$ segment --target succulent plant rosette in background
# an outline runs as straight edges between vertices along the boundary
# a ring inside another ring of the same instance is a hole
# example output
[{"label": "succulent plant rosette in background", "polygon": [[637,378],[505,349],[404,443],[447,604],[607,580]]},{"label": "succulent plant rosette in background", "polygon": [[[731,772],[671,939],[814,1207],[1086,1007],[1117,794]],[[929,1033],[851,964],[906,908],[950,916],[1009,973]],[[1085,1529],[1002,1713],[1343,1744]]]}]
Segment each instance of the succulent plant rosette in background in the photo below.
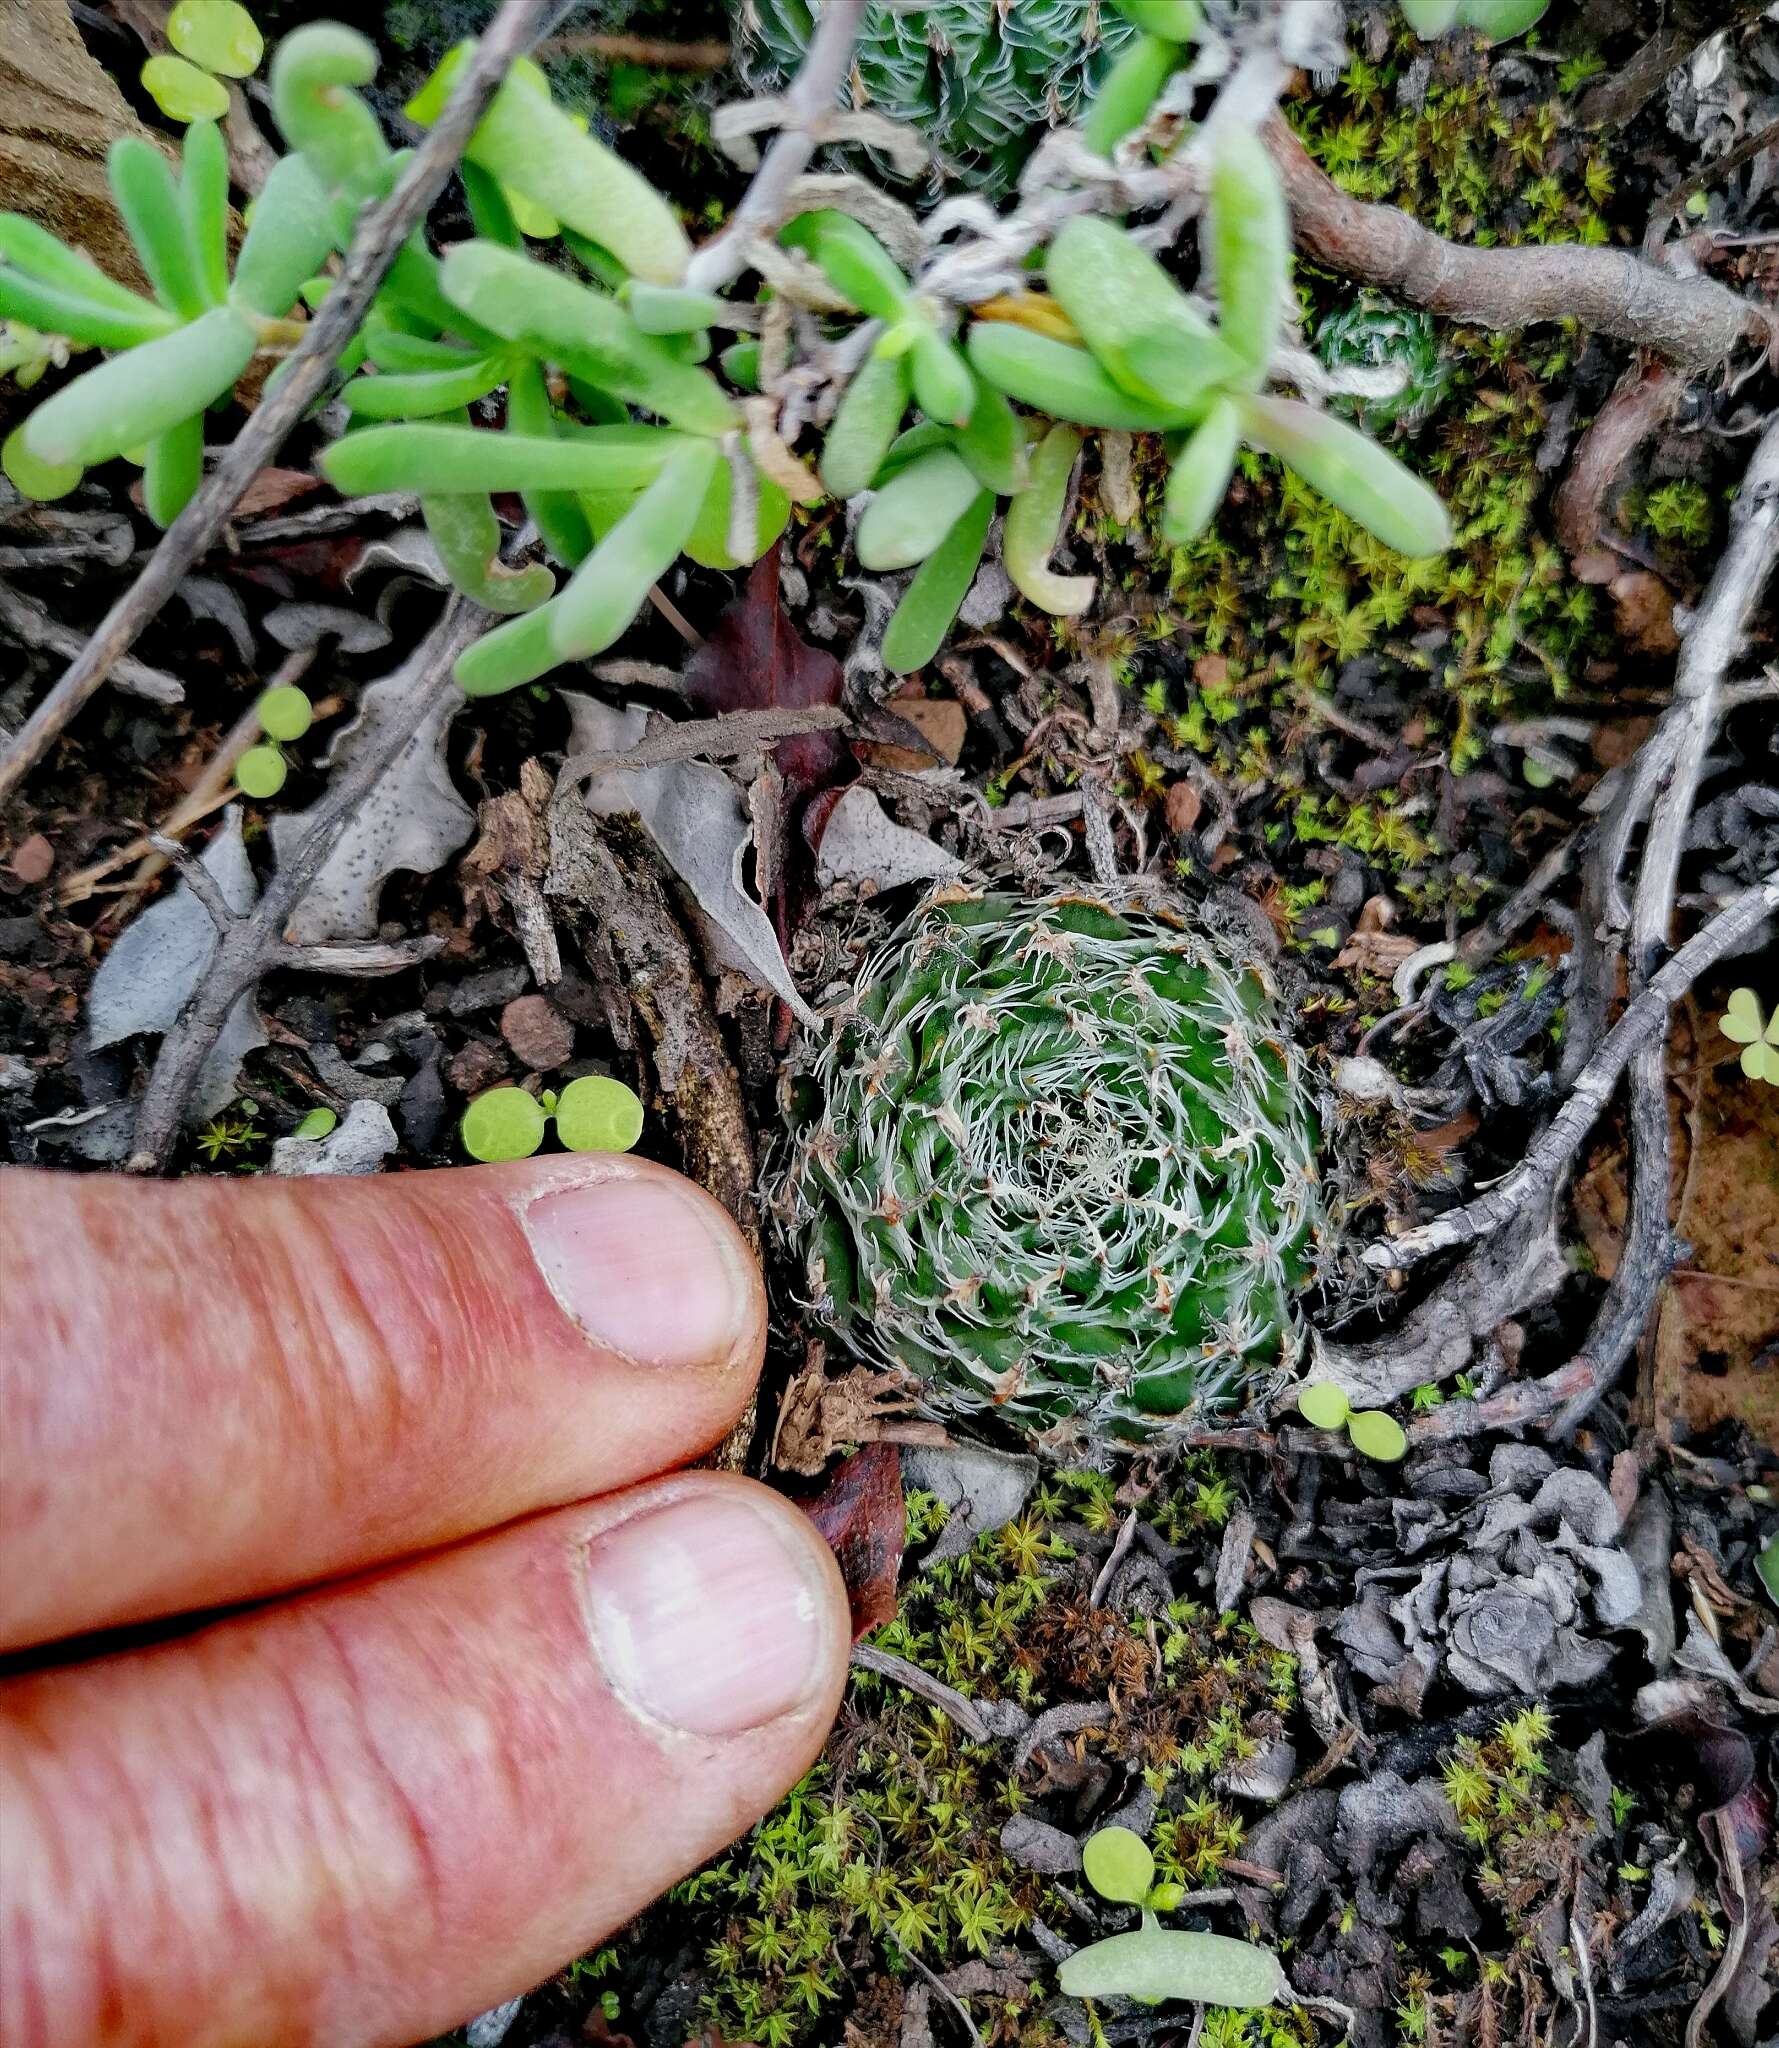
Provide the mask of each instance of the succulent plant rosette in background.
[{"label": "succulent plant rosette in background", "polygon": [[1294,1297],[1311,1274],[1321,1237],[1313,1116],[1301,1057],[1281,1027],[1268,976],[1230,944],[1163,908],[1063,893],[1036,900],[946,886],[917,909],[864,968],[856,990],[790,1071],[783,1088],[788,1131],[771,1195],[779,1227],[801,1264],[808,1306],[851,1349],[915,1372],[932,1411],[1049,1432],[1052,1443],[1165,1441],[1270,1394],[1297,1351]]}]

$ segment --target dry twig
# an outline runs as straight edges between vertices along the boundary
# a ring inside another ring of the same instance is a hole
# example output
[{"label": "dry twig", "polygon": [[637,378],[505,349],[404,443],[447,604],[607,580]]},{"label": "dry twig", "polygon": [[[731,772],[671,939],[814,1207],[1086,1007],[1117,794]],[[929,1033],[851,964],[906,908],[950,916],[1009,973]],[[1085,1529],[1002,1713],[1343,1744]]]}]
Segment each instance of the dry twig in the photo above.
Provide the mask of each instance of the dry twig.
[{"label": "dry twig", "polygon": [[1772,347],[1777,330],[1771,313],[1709,279],[1677,277],[1624,250],[1548,244],[1524,248],[1469,248],[1442,239],[1398,208],[1352,199],[1321,170],[1276,115],[1262,131],[1286,184],[1296,245],[1311,259],[1360,282],[1380,287],[1413,306],[1492,329],[1516,329],[1542,321],[1575,319],[1588,328],[1660,353],[1685,368],[1708,370],[1742,346]]}]

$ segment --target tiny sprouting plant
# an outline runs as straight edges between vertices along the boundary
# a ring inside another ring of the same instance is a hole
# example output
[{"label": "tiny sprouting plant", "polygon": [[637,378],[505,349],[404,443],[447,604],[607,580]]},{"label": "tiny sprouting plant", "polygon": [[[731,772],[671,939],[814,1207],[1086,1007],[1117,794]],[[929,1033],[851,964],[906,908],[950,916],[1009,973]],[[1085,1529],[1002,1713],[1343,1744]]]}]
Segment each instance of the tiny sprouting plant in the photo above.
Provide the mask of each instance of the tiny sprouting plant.
[{"label": "tiny sprouting plant", "polygon": [[1719,1027],[1725,1037],[1743,1047],[1739,1064],[1747,1078],[1779,1087],[1779,1006],[1771,1015],[1763,1016],[1762,1006],[1751,988],[1739,987],[1731,992],[1725,1011],[1719,1021]]},{"label": "tiny sprouting plant", "polygon": [[308,1111],[293,1128],[291,1135],[297,1139],[316,1141],[326,1138],[337,1128],[339,1121],[338,1115],[332,1108],[322,1105]]},{"label": "tiny sprouting plant", "polygon": [[800,1255],[815,1312],[857,1349],[915,1371],[936,1411],[985,1412],[1034,1430],[1066,1424],[1127,1441],[1149,1439],[1262,1392],[1298,1343],[1293,1298],[1311,1270],[1320,1219],[1314,1132],[1303,1068],[1260,971],[1166,913],[1067,895],[1036,900],[944,890],[913,915],[862,972],[856,997],[829,1032],[807,1043],[784,1094],[791,1134],[774,1197],[781,1227]]},{"label": "tiny sprouting plant", "polygon": [[230,108],[227,80],[249,77],[257,68],[264,53],[263,37],[250,12],[236,0],[178,0],[167,19],[166,30],[171,51],[146,59],[140,74],[143,86],[168,118],[183,124],[202,119],[220,121]]},{"label": "tiny sprouting plant", "polygon": [[1775,1535],[1766,1545],[1756,1558],[1755,1565],[1756,1572],[1770,1598],[1779,1606],[1779,1535]]},{"label": "tiny sprouting plant", "polygon": [[641,1136],[645,1114],[640,1100],[626,1084],[608,1076],[584,1076],[569,1082],[560,1092],[544,1090],[539,1097],[511,1084],[489,1090],[469,1103],[461,1119],[460,1134],[466,1153],[484,1164],[532,1157],[540,1148],[553,1120],[560,1143],[569,1151],[628,1152]]},{"label": "tiny sprouting plant", "polygon": [[1402,12],[1410,27],[1423,38],[1432,38],[1455,28],[1467,28],[1484,36],[1490,43],[1514,38],[1534,26],[1547,10],[1551,0],[1402,0]]},{"label": "tiny sprouting plant", "polygon": [[288,765],[280,747],[301,740],[313,723],[313,707],[306,693],[297,685],[278,685],[261,694],[254,711],[266,740],[245,750],[235,768],[236,784],[245,795],[260,801],[276,795],[287,779]]},{"label": "tiny sprouting plant", "polygon": [[1274,2004],[1291,1989],[1275,1952],[1222,1935],[1161,1928],[1156,1912],[1173,1909],[1184,1895],[1180,1885],[1154,1883],[1154,1859],[1140,1835],[1115,1825],[1099,1830],[1083,1847],[1083,1868],[1090,1884],[1104,1899],[1140,1908],[1141,1927],[1080,1948],[1060,1965],[1058,1985],[1066,1995],[1085,1998],[1121,1996],[1151,2004],[1184,1999],[1225,2008],[1248,2009]]},{"label": "tiny sprouting plant", "polygon": [[[1298,1390],[1295,1403],[1300,1415],[1315,1428],[1333,1431],[1344,1427],[1351,1443],[1363,1456],[1382,1463],[1398,1463],[1407,1453],[1407,1437],[1400,1424],[1384,1410],[1353,1410],[1343,1389],[1329,1381],[1311,1381]],[[1417,1389],[1414,1405],[1419,1411],[1438,1404],[1441,1399],[1437,1388]],[[1422,1400],[1422,1393],[1432,1393],[1432,1401]]]}]

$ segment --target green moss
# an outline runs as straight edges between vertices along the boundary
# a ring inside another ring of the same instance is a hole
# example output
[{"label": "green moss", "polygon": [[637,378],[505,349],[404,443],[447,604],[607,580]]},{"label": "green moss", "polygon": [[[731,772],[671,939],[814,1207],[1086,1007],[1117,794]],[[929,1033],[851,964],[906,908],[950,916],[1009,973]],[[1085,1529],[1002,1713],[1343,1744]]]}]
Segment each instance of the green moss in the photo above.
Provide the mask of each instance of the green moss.
[{"label": "green moss", "polygon": [[[664,1954],[689,1943],[709,1971],[704,2013],[727,2037],[782,2048],[837,2041],[852,2001],[908,1971],[905,1951],[940,1971],[1019,1939],[1034,1917],[1067,1929],[1072,1913],[1050,1880],[1011,1861],[999,1847],[1004,1822],[1029,1807],[1043,1777],[1040,1763],[1013,1774],[1010,1746],[972,1744],[943,1712],[873,1674],[855,1671],[835,1739],[809,1776],[739,1846],[692,1877],[622,1939]],[[1109,1534],[1127,1512],[1105,1476],[1082,1472],[1047,1478],[1022,1516],[951,1563],[918,1571],[904,1589],[902,1612],[870,1640],[976,1700],[1013,1699],[1034,1713],[1061,1703],[1112,1700],[1111,1722],[1075,1737],[1089,1761],[1102,1758],[1145,1780],[1157,1796],[1157,1819],[1149,1837],[1160,1881],[1206,1887],[1242,1844],[1242,1821],[1214,1790],[1217,1773],[1257,1751],[1296,1704],[1296,1662],[1268,1648],[1248,1623],[1178,1600],[1144,1623],[1086,1605],[1094,1563],[1074,1550],[1082,1529]],[[1205,1454],[1194,1454],[1143,1511],[1168,1541],[1212,1540],[1236,1504],[1234,1489]],[[1063,2038],[1041,2015],[1054,1987],[1039,1977],[1024,1998],[996,1999],[996,2041],[1045,2048]],[[1308,2048],[1308,2021],[1285,2011],[1232,2019],[1227,2048]],[[947,1512],[928,1494],[906,1500],[910,1544],[930,1543]]]}]

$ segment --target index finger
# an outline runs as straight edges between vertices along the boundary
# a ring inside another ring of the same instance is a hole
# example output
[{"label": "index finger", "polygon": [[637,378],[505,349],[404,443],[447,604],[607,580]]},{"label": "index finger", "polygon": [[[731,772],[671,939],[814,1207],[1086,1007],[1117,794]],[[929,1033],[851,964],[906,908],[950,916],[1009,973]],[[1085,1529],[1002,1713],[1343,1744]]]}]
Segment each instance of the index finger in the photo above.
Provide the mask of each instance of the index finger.
[{"label": "index finger", "polygon": [[613,1155],[581,1155],[368,1180],[141,1181],[13,1169],[0,1172],[0,1293],[8,1310],[0,1354],[0,1429],[8,1472],[0,1493],[0,1649],[284,1590],[456,1540],[530,1512],[618,1488],[691,1457],[718,1439],[747,1402],[763,1351],[766,1306],[757,1268],[728,1214],[692,1184],[652,1163]]}]

